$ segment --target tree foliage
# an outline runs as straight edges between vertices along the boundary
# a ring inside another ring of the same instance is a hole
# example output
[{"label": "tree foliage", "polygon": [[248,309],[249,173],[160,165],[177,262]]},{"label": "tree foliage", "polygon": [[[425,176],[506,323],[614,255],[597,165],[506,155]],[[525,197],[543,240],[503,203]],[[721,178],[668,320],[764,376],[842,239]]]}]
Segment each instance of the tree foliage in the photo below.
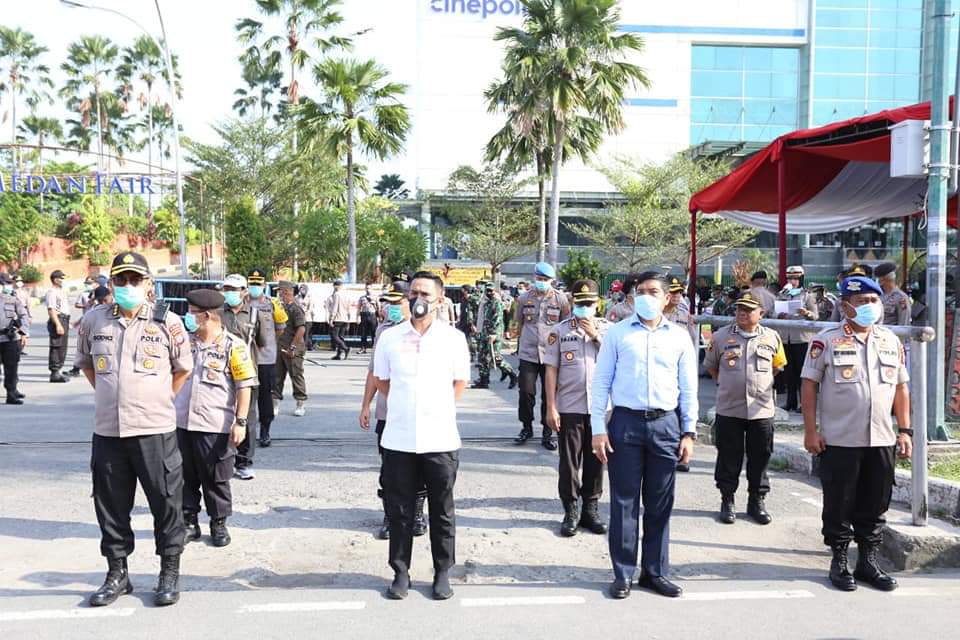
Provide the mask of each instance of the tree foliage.
[{"label": "tree foliage", "polygon": [[374,186],[374,193],[390,200],[405,199],[409,198],[409,189],[405,188],[405,183],[398,174],[383,174]]},{"label": "tree foliage", "polygon": [[502,265],[512,259],[530,252],[537,245],[537,214],[532,207],[517,203],[516,196],[526,184],[504,165],[487,164],[480,171],[468,166],[461,166],[451,174],[447,188],[454,201],[444,206],[453,225],[443,235],[445,241],[456,249],[463,257],[481,260],[490,263],[492,276],[497,280]]},{"label": "tree foliage", "polygon": [[264,228],[253,198],[247,195],[229,206],[225,218],[225,229],[227,256],[227,268],[230,273],[246,273],[254,267],[266,268],[269,264],[269,250],[264,235]]},{"label": "tree foliage", "polygon": [[[602,170],[609,181],[626,196],[627,204],[612,207],[609,212],[595,217],[586,224],[571,225],[575,233],[602,249],[616,270],[638,271],[643,266],[654,268],[669,265],[679,265],[688,273],[691,259],[689,198],[695,193],[726,173],[728,167],[722,162],[691,159],[682,153],[661,164],[641,163],[621,158]],[[714,216],[700,216],[697,229],[697,264],[709,262],[750,241],[758,234],[754,229]]]},{"label": "tree foliage", "polygon": [[567,255],[567,261],[558,271],[559,279],[570,289],[575,281],[581,279],[592,279],[600,286],[606,273],[599,260],[594,259],[589,251],[570,250]]},{"label": "tree foliage", "polygon": [[81,199],[79,208],[70,215],[68,219],[70,230],[67,236],[71,242],[71,253],[77,258],[87,257],[93,265],[102,265],[107,264],[111,245],[115,237],[115,221],[107,210],[105,198],[101,196],[89,195],[84,195]]},{"label": "tree foliage", "polygon": [[2,193],[0,197],[0,252],[0,262],[8,264],[14,262],[21,263],[24,259],[27,252],[35,246],[39,240],[41,234],[48,230],[49,225],[47,220],[40,215],[36,205],[35,198],[17,193]]}]

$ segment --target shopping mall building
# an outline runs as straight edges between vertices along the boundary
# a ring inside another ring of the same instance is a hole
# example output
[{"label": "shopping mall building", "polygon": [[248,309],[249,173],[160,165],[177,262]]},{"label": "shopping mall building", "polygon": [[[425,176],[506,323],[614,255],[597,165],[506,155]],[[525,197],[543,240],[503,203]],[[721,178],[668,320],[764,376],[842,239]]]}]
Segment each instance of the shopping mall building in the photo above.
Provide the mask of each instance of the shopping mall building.
[{"label": "shopping mall building", "polygon": [[[683,0],[671,2],[621,0],[622,30],[643,36],[646,49],[634,61],[647,71],[652,87],[631,91],[625,105],[627,129],[606,141],[596,160],[601,163],[619,154],[655,161],[685,149],[703,157],[721,154],[741,158],[786,132],[925,100],[930,90],[930,63],[921,56],[930,21],[923,0]],[[487,114],[483,90],[498,77],[502,51],[493,38],[498,28],[522,24],[522,8],[517,0],[389,0],[370,12],[367,2],[347,4],[348,25],[373,29],[359,40],[358,53],[382,59],[397,80],[407,83],[414,127],[403,155],[371,170],[371,175],[396,172],[424,198],[403,208],[429,237],[432,258],[451,258],[455,256],[440,240],[443,219],[443,198],[449,174],[460,164],[480,165],[485,142],[502,123],[502,116]],[[900,221],[890,221],[841,233],[790,237],[791,258],[827,275],[853,260],[876,262],[899,255],[903,230]],[[572,162],[563,169],[561,183],[564,222],[607,207],[618,199],[609,183],[594,169]],[[581,245],[581,240],[561,226],[561,246]],[[508,274],[529,270],[529,257],[508,266]],[[756,242],[760,248],[775,247],[774,235],[762,233]],[[911,241],[922,242],[922,234],[911,233]]]}]

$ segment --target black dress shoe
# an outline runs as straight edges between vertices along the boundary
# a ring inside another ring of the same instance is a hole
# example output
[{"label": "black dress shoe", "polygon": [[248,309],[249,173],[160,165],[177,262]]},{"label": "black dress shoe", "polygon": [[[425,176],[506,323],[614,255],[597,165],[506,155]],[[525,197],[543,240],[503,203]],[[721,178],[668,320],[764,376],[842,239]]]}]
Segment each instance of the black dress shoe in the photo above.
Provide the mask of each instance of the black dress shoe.
[{"label": "black dress shoe", "polygon": [[524,426],[518,436],[514,439],[514,443],[520,445],[524,444],[533,437],[533,433],[532,426]]},{"label": "black dress shoe", "polygon": [[557,445],[554,433],[551,429],[544,427],[542,434],[541,443],[544,448],[550,451],[553,451],[557,449]]},{"label": "black dress shoe", "polygon": [[451,598],[454,594],[449,581],[449,577],[447,571],[441,571],[436,573],[433,581],[432,592],[433,599],[438,600],[446,600]]},{"label": "black dress shoe", "polygon": [[13,395],[19,399],[23,399],[27,396],[18,390],[15,390]]},{"label": "black dress shoe", "polygon": [[510,375],[510,381],[507,389],[515,389],[518,384],[518,374],[510,372],[509,377]]},{"label": "black dress shoe", "polygon": [[723,495],[722,498],[719,519],[720,522],[726,524],[734,524],[736,519],[735,506],[735,501],[733,495]]},{"label": "black dress shoe", "polygon": [[501,382],[505,381],[510,374],[508,371],[501,369],[501,373],[500,382]]},{"label": "black dress shoe", "polygon": [[214,547],[224,547],[230,544],[231,538],[228,530],[226,526],[226,518],[216,518],[211,520],[210,524],[211,540]]},{"label": "black dress shoe", "polygon": [[631,594],[631,582],[627,580],[615,579],[610,585],[608,590],[611,597],[615,599],[625,599]]},{"label": "black dress shoe", "polygon": [[7,395],[5,403],[9,405],[23,405],[25,401],[15,396]]},{"label": "black dress shoe", "polygon": [[342,359],[340,353],[338,352],[336,356],[332,357],[331,360],[340,360]]},{"label": "black dress shoe", "polygon": [[202,537],[202,532],[198,520],[198,514],[194,513],[184,513],[184,521],[186,532],[185,542],[187,543],[198,540]]},{"label": "black dress shoe", "polygon": [[683,592],[682,588],[661,576],[655,576],[641,575],[638,581],[638,586],[651,590],[663,596],[674,598],[679,597]]},{"label": "black dress shoe", "polygon": [[49,381],[52,383],[64,383],[69,382],[69,378],[65,377],[63,374],[58,371],[51,373]]},{"label": "black dress shoe", "polygon": [[129,580],[126,558],[108,559],[108,572],[102,586],[89,598],[89,606],[94,607],[106,606],[113,603],[121,595],[133,592],[133,587]]},{"label": "black dress shoe", "polygon": [[690,468],[688,463],[680,463],[678,462],[676,466],[676,471],[679,472],[689,472]]},{"label": "black dress shoe", "polygon": [[392,583],[388,588],[386,594],[388,598],[396,600],[401,600],[407,597],[410,584],[409,574],[405,572],[396,574]]},{"label": "black dress shoe", "polygon": [[351,350],[349,349],[351,348],[347,348],[344,353],[343,356],[343,360],[347,360]]}]

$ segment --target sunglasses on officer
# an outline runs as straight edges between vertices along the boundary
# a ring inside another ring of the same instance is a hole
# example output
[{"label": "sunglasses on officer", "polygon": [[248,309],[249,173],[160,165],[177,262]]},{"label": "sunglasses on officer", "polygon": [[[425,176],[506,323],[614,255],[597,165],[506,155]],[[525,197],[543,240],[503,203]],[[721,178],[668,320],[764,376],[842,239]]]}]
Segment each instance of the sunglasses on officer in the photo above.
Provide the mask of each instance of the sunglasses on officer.
[{"label": "sunglasses on officer", "polygon": [[112,278],[113,285],[118,287],[133,286],[138,287],[145,280],[145,276],[141,274],[133,272],[122,272],[114,275]]}]

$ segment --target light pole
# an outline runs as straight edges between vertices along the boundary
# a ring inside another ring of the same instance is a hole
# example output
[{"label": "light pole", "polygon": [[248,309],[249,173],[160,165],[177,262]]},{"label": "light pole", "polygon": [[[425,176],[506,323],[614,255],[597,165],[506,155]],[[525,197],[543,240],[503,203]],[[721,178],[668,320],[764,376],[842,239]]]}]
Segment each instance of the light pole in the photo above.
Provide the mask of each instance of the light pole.
[{"label": "light pole", "polygon": [[188,274],[187,265],[186,228],[182,178],[180,163],[179,123],[176,106],[177,100],[176,89],[171,56],[169,48],[162,16],[158,0],[154,0],[160,25],[162,38],[160,42],[141,24],[131,17],[121,12],[111,8],[88,4],[71,0],[59,0],[62,4],[68,7],[102,11],[121,17],[135,25],[160,48],[163,53],[171,94],[170,98],[172,123],[174,130],[173,142],[175,166],[175,177],[177,197],[177,204],[180,221],[179,229],[180,271],[185,278]]}]

